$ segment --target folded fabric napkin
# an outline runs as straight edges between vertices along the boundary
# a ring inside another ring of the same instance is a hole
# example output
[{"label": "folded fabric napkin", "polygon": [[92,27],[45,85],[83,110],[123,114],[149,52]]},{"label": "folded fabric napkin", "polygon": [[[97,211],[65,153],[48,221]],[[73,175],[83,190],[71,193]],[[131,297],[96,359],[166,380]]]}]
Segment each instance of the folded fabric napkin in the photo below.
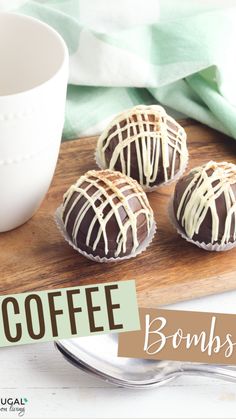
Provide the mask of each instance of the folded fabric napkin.
[{"label": "folded fabric napkin", "polygon": [[70,53],[70,71],[64,132],[65,139],[91,134],[97,134],[116,113],[139,103],[148,104],[158,102],[236,138],[236,51],[235,47],[236,31],[236,0],[209,0],[204,2],[184,0],[118,0],[38,0],[24,2],[16,11],[34,16],[48,23],[61,33],[67,43]]}]

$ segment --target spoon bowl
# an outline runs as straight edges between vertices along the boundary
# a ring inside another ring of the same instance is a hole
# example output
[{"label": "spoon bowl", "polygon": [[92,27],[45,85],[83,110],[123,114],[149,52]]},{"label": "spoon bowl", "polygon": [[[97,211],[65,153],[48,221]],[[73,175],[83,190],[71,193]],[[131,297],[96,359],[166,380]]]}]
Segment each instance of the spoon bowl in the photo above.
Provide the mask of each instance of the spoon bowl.
[{"label": "spoon bowl", "polygon": [[105,334],[100,335],[56,341],[56,347],[69,362],[82,370],[95,375],[110,383],[123,387],[140,389],[161,386],[183,374],[197,375],[214,377],[236,382],[236,369],[234,366],[214,365],[215,364],[186,363],[174,361],[157,361],[132,358],[118,357],[118,334]]}]

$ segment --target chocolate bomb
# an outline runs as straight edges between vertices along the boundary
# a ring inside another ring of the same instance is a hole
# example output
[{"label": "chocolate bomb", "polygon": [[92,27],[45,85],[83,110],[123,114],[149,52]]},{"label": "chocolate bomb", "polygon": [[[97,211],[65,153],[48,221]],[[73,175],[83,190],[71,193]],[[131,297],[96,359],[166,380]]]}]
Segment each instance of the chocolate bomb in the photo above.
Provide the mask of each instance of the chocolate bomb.
[{"label": "chocolate bomb", "polygon": [[115,172],[110,170],[98,171],[92,170],[79,178],[77,182],[69,188],[64,197],[62,213],[62,219],[68,235],[76,247],[95,257],[116,258],[136,254],[140,246],[149,236],[154,224],[153,212],[149,204],[147,197],[145,193],[137,182],[119,172]]},{"label": "chocolate bomb", "polygon": [[236,241],[236,165],[224,162],[218,163],[211,161],[205,165],[192,170],[178,181],[175,188],[173,205],[174,213],[177,223],[182,232],[189,238],[200,243],[225,245]]},{"label": "chocolate bomb", "polygon": [[148,189],[173,180],[178,174],[182,174],[186,166],[188,159],[188,153],[186,143],[186,134],[184,130],[173,118],[166,114],[165,110],[160,106],[155,105],[149,106],[140,105],[118,115],[109,125],[98,139],[96,155],[98,164],[104,169],[108,168],[112,170],[117,170],[137,180],[144,189]]}]

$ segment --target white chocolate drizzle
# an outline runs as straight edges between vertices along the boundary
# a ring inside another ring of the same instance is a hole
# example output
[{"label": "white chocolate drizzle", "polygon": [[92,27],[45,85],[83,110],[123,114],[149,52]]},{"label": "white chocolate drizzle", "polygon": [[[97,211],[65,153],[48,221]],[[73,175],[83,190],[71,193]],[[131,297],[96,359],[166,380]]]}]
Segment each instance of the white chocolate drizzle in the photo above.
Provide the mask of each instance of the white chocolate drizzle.
[{"label": "white chocolate drizzle", "polygon": [[[85,198],[84,204],[79,208],[73,225],[72,238],[74,244],[77,245],[80,226],[87,213],[92,207],[94,214],[93,218],[88,227],[86,242],[86,247],[92,247],[94,252],[103,237],[105,255],[109,254],[109,232],[107,229],[107,224],[111,217],[115,217],[119,228],[118,234],[116,240],[116,244],[115,257],[118,257],[121,253],[125,253],[127,248],[127,235],[130,228],[132,233],[132,249],[131,254],[135,253],[140,244],[138,238],[138,224],[137,220],[141,213],[144,215],[147,228],[147,235],[149,234],[154,222],[153,213],[145,193],[137,182],[121,173],[108,170],[99,171],[91,170],[79,178],[75,184],[71,186],[64,195],[64,199],[62,213],[65,227],[67,227],[72,211],[83,197]],[[130,200],[135,197],[138,199],[141,208],[134,213],[130,205]],[[92,244],[91,240],[93,229],[98,221],[99,225],[96,239]],[[119,210],[122,206],[126,213],[125,223],[122,221]],[[69,204],[70,200],[76,192],[76,197],[71,205]],[[104,211],[108,205],[110,209],[107,213]],[[91,188],[95,189],[92,194],[89,193]],[[125,191],[130,192],[125,197]]]},{"label": "white chocolate drizzle", "polygon": [[[167,182],[173,179],[176,175],[176,159],[179,158],[179,166],[177,169],[180,173],[185,167],[188,157],[188,153],[186,143],[186,135],[185,131],[173,118],[166,114],[164,108],[158,105],[146,106],[142,104],[121,113],[114,119],[111,122],[99,138],[97,146],[97,159],[101,164],[101,168],[117,169],[117,163],[120,163],[122,172],[130,177],[132,156],[131,149],[131,144],[134,143],[137,158],[138,172],[138,181],[142,186],[147,187],[157,183],[158,173],[162,164],[164,175],[164,181]],[[109,163],[107,163],[106,154],[107,149],[114,138],[118,140]],[[127,131],[126,138],[122,138],[123,131]],[[170,147],[174,151],[170,159]],[[172,128],[173,124],[177,130]]]},{"label": "white chocolate drizzle", "polygon": [[[210,161],[206,165],[192,169],[189,174],[193,174],[193,178],[186,188],[180,200],[176,215],[178,220],[184,229],[188,237],[191,238],[199,233],[199,230],[209,210],[210,210],[212,222],[212,228],[211,243],[220,242],[220,244],[227,244],[228,242],[236,240],[236,194],[232,187],[236,182],[236,165],[225,162],[218,163]],[[225,221],[221,219],[217,209],[217,205],[216,201],[219,197],[225,201],[226,214]],[[224,222],[224,234],[220,234],[220,227]],[[233,234],[231,233],[234,225],[234,229]]]}]

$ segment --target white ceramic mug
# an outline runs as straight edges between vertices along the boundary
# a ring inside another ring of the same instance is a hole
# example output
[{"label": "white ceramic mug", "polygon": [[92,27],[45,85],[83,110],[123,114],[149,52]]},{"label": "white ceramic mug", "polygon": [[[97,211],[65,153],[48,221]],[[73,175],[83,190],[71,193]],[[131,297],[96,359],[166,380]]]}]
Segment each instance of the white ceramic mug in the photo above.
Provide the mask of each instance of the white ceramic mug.
[{"label": "white ceramic mug", "polygon": [[68,75],[68,50],[61,36],[51,27],[33,18],[15,14],[2,12],[0,16],[0,233],[12,229],[26,222],[39,207],[50,185],[54,172],[58,156],[64,120],[64,113]]}]

